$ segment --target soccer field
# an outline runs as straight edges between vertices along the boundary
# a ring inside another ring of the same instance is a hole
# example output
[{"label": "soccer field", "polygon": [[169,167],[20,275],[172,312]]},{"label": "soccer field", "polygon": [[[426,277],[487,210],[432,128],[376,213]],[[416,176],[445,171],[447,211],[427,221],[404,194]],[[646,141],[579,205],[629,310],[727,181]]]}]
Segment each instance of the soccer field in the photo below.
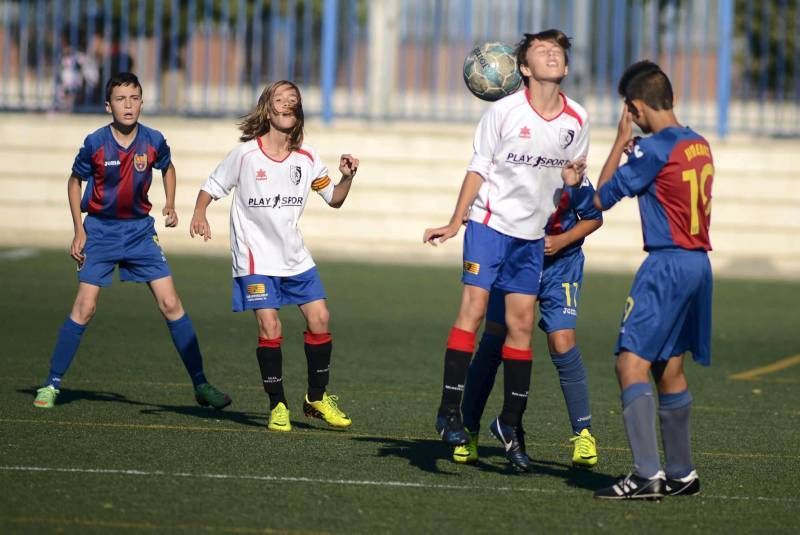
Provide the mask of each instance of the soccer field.
[{"label": "soccer field", "polygon": [[535,334],[534,376],[525,424],[529,454],[535,459],[535,474],[512,474],[498,444],[488,434],[488,417],[499,412],[503,388],[494,389],[481,434],[480,461],[476,466],[456,465],[432,428],[440,393],[444,340],[456,312],[460,289],[458,269],[321,262],[332,315],[334,354],[330,389],[355,422],[349,431],[335,431],[302,416],[301,402],[306,380],[301,317],[297,309],[284,309],[284,375],[294,428],[288,435],[266,431],[266,403],[255,358],[256,326],[252,315],[230,313],[230,266],[227,258],[169,256],[179,291],[198,332],[210,380],[233,395],[234,404],[220,412],[198,407],[167,330],[146,286],[116,283],[102,294],[98,308],[53,411],[36,410],[31,404],[36,386],[45,378],[56,331],[70,308],[76,286],[71,262],[64,252],[39,252],[23,259],[0,255],[2,354],[0,358],[0,531],[4,533],[58,532],[384,533],[679,532],[797,532],[800,400],[800,359],[800,343],[796,312],[798,283],[716,280],[714,300],[713,365],[707,369],[691,364],[686,367],[695,401],[692,421],[694,457],[703,485],[702,495],[647,503],[600,502],[592,499],[592,491],[628,470],[631,462],[623,429],[611,351],[631,275],[587,274],[583,290],[578,335],[588,370],[600,462],[592,473],[570,467],[569,426],[561,392],[540,331]]}]

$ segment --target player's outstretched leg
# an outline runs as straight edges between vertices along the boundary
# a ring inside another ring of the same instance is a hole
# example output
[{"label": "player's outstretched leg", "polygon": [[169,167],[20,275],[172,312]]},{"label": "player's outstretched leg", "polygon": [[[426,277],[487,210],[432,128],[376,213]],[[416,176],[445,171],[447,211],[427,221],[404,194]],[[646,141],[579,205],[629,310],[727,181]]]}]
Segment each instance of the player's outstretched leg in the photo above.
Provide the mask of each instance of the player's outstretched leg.
[{"label": "player's outstretched leg", "polygon": [[304,346],[308,368],[308,390],[304,400],[303,407],[304,414],[308,417],[322,418],[330,427],[345,428],[352,426],[352,420],[338,405],[338,395],[329,395],[326,391],[329,379],[329,373],[332,350],[332,337],[329,332],[317,333],[306,331],[304,335]]},{"label": "player's outstretched leg", "polygon": [[87,326],[75,322],[68,316],[60,328],[55,347],[51,359],[49,376],[43,387],[38,389],[33,405],[35,407],[45,409],[53,408],[57,397],[60,392],[61,379],[68,369],[78,349],[82,336]]},{"label": "player's outstretched leg", "polygon": [[222,409],[231,404],[232,400],[229,395],[221,391],[209,383],[204,373],[201,354],[196,333],[188,313],[173,321],[166,320],[174,345],[192,381],[195,391],[195,399],[200,406],[210,406],[216,409]]}]

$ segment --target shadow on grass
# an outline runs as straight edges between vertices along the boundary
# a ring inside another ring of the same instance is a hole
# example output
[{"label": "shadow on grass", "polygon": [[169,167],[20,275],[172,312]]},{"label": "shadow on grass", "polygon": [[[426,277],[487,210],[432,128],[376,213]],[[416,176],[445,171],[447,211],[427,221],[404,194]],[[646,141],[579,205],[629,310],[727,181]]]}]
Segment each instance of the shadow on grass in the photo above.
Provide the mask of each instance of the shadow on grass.
[{"label": "shadow on grass", "polygon": [[410,465],[428,473],[443,475],[457,475],[452,472],[443,471],[438,464],[449,459],[452,454],[452,448],[439,440],[417,439],[405,439],[374,437],[354,437],[353,440],[368,443],[374,443],[379,445],[377,455],[379,457],[396,457],[407,460]]},{"label": "shadow on grass", "polygon": [[[478,446],[479,460],[470,466],[483,472],[534,478],[544,476],[563,480],[567,486],[590,490],[594,490],[611,485],[617,479],[609,475],[574,467],[570,464],[542,460],[532,459],[533,469],[530,474],[522,474],[516,471],[506,459],[503,448]],[[379,444],[377,457],[396,457],[407,460],[410,465],[426,472],[439,475],[457,475],[458,473],[445,470],[448,465],[454,468],[460,466],[452,460],[452,447],[439,440],[431,439],[404,439],[373,437],[353,437],[355,441]]]},{"label": "shadow on grass", "polygon": [[[62,389],[57,399],[56,405],[66,405],[70,403],[81,401],[100,402],[113,402],[142,407],[141,414],[150,415],[157,415],[163,413],[170,413],[206,419],[221,420],[248,426],[265,427],[265,414],[247,413],[230,410],[230,406],[222,410],[218,410],[208,407],[202,407],[194,405],[169,405],[146,402],[131,399],[121,394],[115,392],[71,389]],[[17,389],[19,393],[28,394],[35,396],[37,388]]]}]

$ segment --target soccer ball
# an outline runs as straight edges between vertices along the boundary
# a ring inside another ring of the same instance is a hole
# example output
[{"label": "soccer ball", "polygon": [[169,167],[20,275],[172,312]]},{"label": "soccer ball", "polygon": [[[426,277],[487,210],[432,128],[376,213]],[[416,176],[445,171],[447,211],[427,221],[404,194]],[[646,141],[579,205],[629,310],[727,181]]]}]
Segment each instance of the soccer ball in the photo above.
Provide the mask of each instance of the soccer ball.
[{"label": "soccer ball", "polygon": [[495,101],[516,91],[520,84],[522,79],[517,67],[515,52],[513,48],[501,42],[492,41],[476,46],[469,53],[464,61],[463,72],[464,80],[469,90],[478,98],[489,101]]}]

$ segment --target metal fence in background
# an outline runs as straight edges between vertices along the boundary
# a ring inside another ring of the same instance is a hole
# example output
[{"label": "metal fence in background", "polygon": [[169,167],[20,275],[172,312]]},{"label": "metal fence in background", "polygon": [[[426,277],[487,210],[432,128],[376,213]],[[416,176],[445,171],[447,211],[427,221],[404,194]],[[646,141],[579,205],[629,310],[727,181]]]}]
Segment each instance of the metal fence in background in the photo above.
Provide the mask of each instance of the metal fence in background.
[{"label": "metal fence in background", "polygon": [[595,124],[615,125],[619,108],[615,82],[628,63],[645,57],[659,62],[672,78],[685,122],[723,135],[732,132],[798,136],[800,125],[800,0],[324,0],[0,0],[0,110],[101,111],[104,100],[103,83],[113,71],[133,69],[142,80],[149,113],[216,115],[237,115],[250,111],[265,84],[281,78],[295,80],[302,89],[306,112],[329,121],[335,117],[460,121],[475,120],[487,105],[468,94],[462,82],[462,61],[473,44],[493,39],[515,44],[523,33],[557,26],[574,38],[565,91],[588,108]]}]

